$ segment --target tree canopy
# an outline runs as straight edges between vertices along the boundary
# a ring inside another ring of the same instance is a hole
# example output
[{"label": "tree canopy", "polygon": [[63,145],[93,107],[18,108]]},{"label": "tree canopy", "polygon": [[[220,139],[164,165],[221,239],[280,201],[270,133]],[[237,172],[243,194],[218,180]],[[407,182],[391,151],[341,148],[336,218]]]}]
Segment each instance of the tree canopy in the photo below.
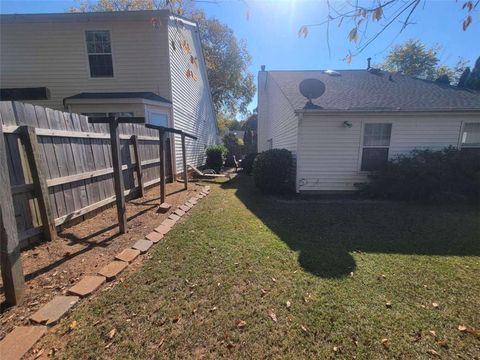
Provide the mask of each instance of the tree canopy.
[{"label": "tree canopy", "polygon": [[439,64],[438,52],[441,48],[437,47],[429,48],[419,40],[411,39],[404,43],[394,47],[386,57],[384,62],[379,66],[384,70],[392,72],[398,72],[406,75],[429,80],[438,80],[439,82],[457,84],[467,64],[465,60],[459,59],[456,65],[452,68],[445,65]]}]

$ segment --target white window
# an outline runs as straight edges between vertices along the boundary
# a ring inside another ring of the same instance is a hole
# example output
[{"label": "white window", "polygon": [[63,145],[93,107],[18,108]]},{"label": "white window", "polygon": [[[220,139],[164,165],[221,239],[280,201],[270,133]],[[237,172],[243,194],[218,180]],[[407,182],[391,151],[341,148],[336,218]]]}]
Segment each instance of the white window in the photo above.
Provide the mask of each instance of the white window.
[{"label": "white window", "polygon": [[480,148],[480,123],[465,123],[463,128],[461,146],[463,148]]},{"label": "white window", "polygon": [[168,114],[163,112],[149,111],[148,114],[148,123],[154,125],[166,127],[168,127]]},{"label": "white window", "polygon": [[90,72],[90,77],[113,77],[113,65],[111,45],[110,32],[106,30],[99,31],[87,31],[85,32]]},{"label": "white window", "polygon": [[361,166],[361,171],[375,171],[380,169],[388,162],[388,154],[390,143],[392,124],[386,123],[369,123],[364,126],[363,142]]}]

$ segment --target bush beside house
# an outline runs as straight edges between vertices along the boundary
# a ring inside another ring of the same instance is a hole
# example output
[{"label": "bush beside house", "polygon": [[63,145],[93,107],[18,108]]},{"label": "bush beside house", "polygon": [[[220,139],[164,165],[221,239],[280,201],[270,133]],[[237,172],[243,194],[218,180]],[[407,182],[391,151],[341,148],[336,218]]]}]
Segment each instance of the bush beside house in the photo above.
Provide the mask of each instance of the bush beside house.
[{"label": "bush beside house", "polygon": [[228,151],[226,147],[223,145],[211,145],[206,148],[206,157],[207,155],[206,163],[206,168],[216,170],[214,171],[218,173],[220,172],[223,165],[224,159]]},{"label": "bush beside house", "polygon": [[467,151],[469,149],[458,150],[450,146],[440,151],[424,150],[413,150],[407,155],[400,155],[388,162],[385,168],[371,175],[371,182],[362,185],[361,190],[369,197],[434,203],[449,202],[461,202],[480,203],[480,153]]},{"label": "bush beside house", "polygon": [[256,156],[253,166],[253,175],[255,184],[263,193],[270,194],[278,194],[288,192],[292,187],[292,181],[293,159],[291,152],[285,149],[273,149],[261,153]]}]

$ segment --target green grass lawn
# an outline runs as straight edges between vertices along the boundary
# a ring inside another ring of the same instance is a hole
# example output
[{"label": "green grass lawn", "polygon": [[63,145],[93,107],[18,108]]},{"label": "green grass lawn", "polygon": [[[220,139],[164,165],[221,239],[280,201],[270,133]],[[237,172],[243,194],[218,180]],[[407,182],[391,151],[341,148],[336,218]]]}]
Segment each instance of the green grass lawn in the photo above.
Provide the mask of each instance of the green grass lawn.
[{"label": "green grass lawn", "polygon": [[[294,201],[264,197],[255,192],[251,178],[241,176],[226,185],[212,185],[212,193],[196,207],[188,220],[178,226],[158,245],[140,270],[112,289],[89,302],[83,302],[62,325],[61,333],[65,348],[58,356],[66,358],[285,358],[408,359],[431,358],[433,349],[443,358],[473,359],[480,357],[480,340],[473,334],[458,331],[459,323],[475,329],[480,329],[480,210],[469,208],[440,208],[381,202],[344,202]],[[68,324],[74,319],[79,323],[75,330],[67,332]],[[117,329],[113,340],[105,336],[111,329]],[[237,325],[240,319],[246,323],[242,328]]]}]

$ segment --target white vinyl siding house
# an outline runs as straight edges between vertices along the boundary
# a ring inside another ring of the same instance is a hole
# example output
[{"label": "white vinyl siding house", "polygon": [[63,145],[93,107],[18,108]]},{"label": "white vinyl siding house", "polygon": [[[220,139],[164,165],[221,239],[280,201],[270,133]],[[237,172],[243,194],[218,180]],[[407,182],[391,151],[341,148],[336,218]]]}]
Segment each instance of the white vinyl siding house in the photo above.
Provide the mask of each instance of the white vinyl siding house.
[{"label": "white vinyl siding house", "polygon": [[[85,114],[92,113],[131,113],[135,116],[165,122],[167,126],[184,130],[198,137],[198,142],[188,141],[188,161],[195,165],[202,165],[205,146],[216,143],[218,130],[209,93],[208,82],[197,25],[189,20],[175,16],[166,10],[153,11],[9,15],[2,15],[0,21],[0,76],[2,89],[43,87],[48,89],[49,97],[41,100],[21,100],[26,102],[51,108]],[[179,58],[177,54],[183,52],[179,45],[184,40],[189,43],[198,61],[196,72],[198,79],[187,78],[186,73],[190,58]],[[174,163],[181,164],[181,147],[177,138],[172,144],[174,148]],[[182,35],[174,39],[171,29],[181,27]],[[172,39],[178,51],[170,51]],[[180,173],[181,167],[173,170]]]},{"label": "white vinyl siding house", "polygon": [[273,148],[284,148],[291,151],[295,156],[297,145],[297,128],[298,124],[296,120],[296,115],[294,109],[273,78],[267,76],[267,72],[260,72],[258,80],[259,82],[259,88],[268,89],[268,97],[264,91],[259,91],[258,98],[259,105],[261,102],[263,106],[259,106],[259,111],[262,111],[262,119],[268,117],[268,121],[260,122],[258,126],[258,151],[264,151]]},{"label": "white vinyl siding house", "polygon": [[[217,126],[216,121],[208,121],[215,118],[211,96],[199,33],[196,24],[185,20],[181,21],[171,20],[168,25],[169,41],[171,84],[171,95],[173,106],[174,128],[196,135],[200,139],[196,141],[186,138],[187,163],[198,164],[203,162],[206,144],[217,143]],[[182,157],[177,157],[176,162],[177,172],[183,170]],[[176,147],[181,148],[181,137],[175,134],[175,141]],[[202,119],[196,122],[195,119]]]},{"label": "white vinyl siding house", "polygon": [[[288,148],[296,157],[296,192],[340,192],[357,190],[356,185],[368,181],[369,169],[374,170],[385,161],[401,154],[406,154],[415,149],[425,149],[440,150],[448,146],[480,149],[480,93],[448,87],[438,89],[439,85],[415,79],[400,79],[394,84],[387,78],[388,86],[416,87],[418,82],[428,90],[441,92],[433,96],[439,104],[433,103],[433,109],[400,110],[398,106],[391,110],[379,105],[373,108],[359,106],[349,108],[348,103],[355,100],[355,85],[345,90],[342,81],[354,82],[357,76],[362,84],[368,83],[368,76],[375,76],[372,81],[375,90],[383,85],[376,75],[364,75],[368,71],[362,70],[358,75],[349,70],[345,77],[330,77],[322,72],[277,72],[260,71],[259,76],[258,113],[258,141],[259,151],[269,150],[269,140],[274,148]],[[311,77],[319,78],[326,83],[325,98],[320,97],[315,103],[318,109],[305,109],[306,99],[299,93],[298,86],[301,80]],[[386,105],[395,96],[387,93],[383,101]],[[459,96],[457,109],[453,106],[451,97]],[[360,90],[364,103],[372,100]],[[429,95],[425,95],[425,100],[419,103],[429,103]],[[444,106],[445,110],[438,110],[434,107]],[[422,96],[414,89],[415,97]],[[449,101],[447,108],[442,101]],[[376,102],[378,97],[371,97]]]}]

